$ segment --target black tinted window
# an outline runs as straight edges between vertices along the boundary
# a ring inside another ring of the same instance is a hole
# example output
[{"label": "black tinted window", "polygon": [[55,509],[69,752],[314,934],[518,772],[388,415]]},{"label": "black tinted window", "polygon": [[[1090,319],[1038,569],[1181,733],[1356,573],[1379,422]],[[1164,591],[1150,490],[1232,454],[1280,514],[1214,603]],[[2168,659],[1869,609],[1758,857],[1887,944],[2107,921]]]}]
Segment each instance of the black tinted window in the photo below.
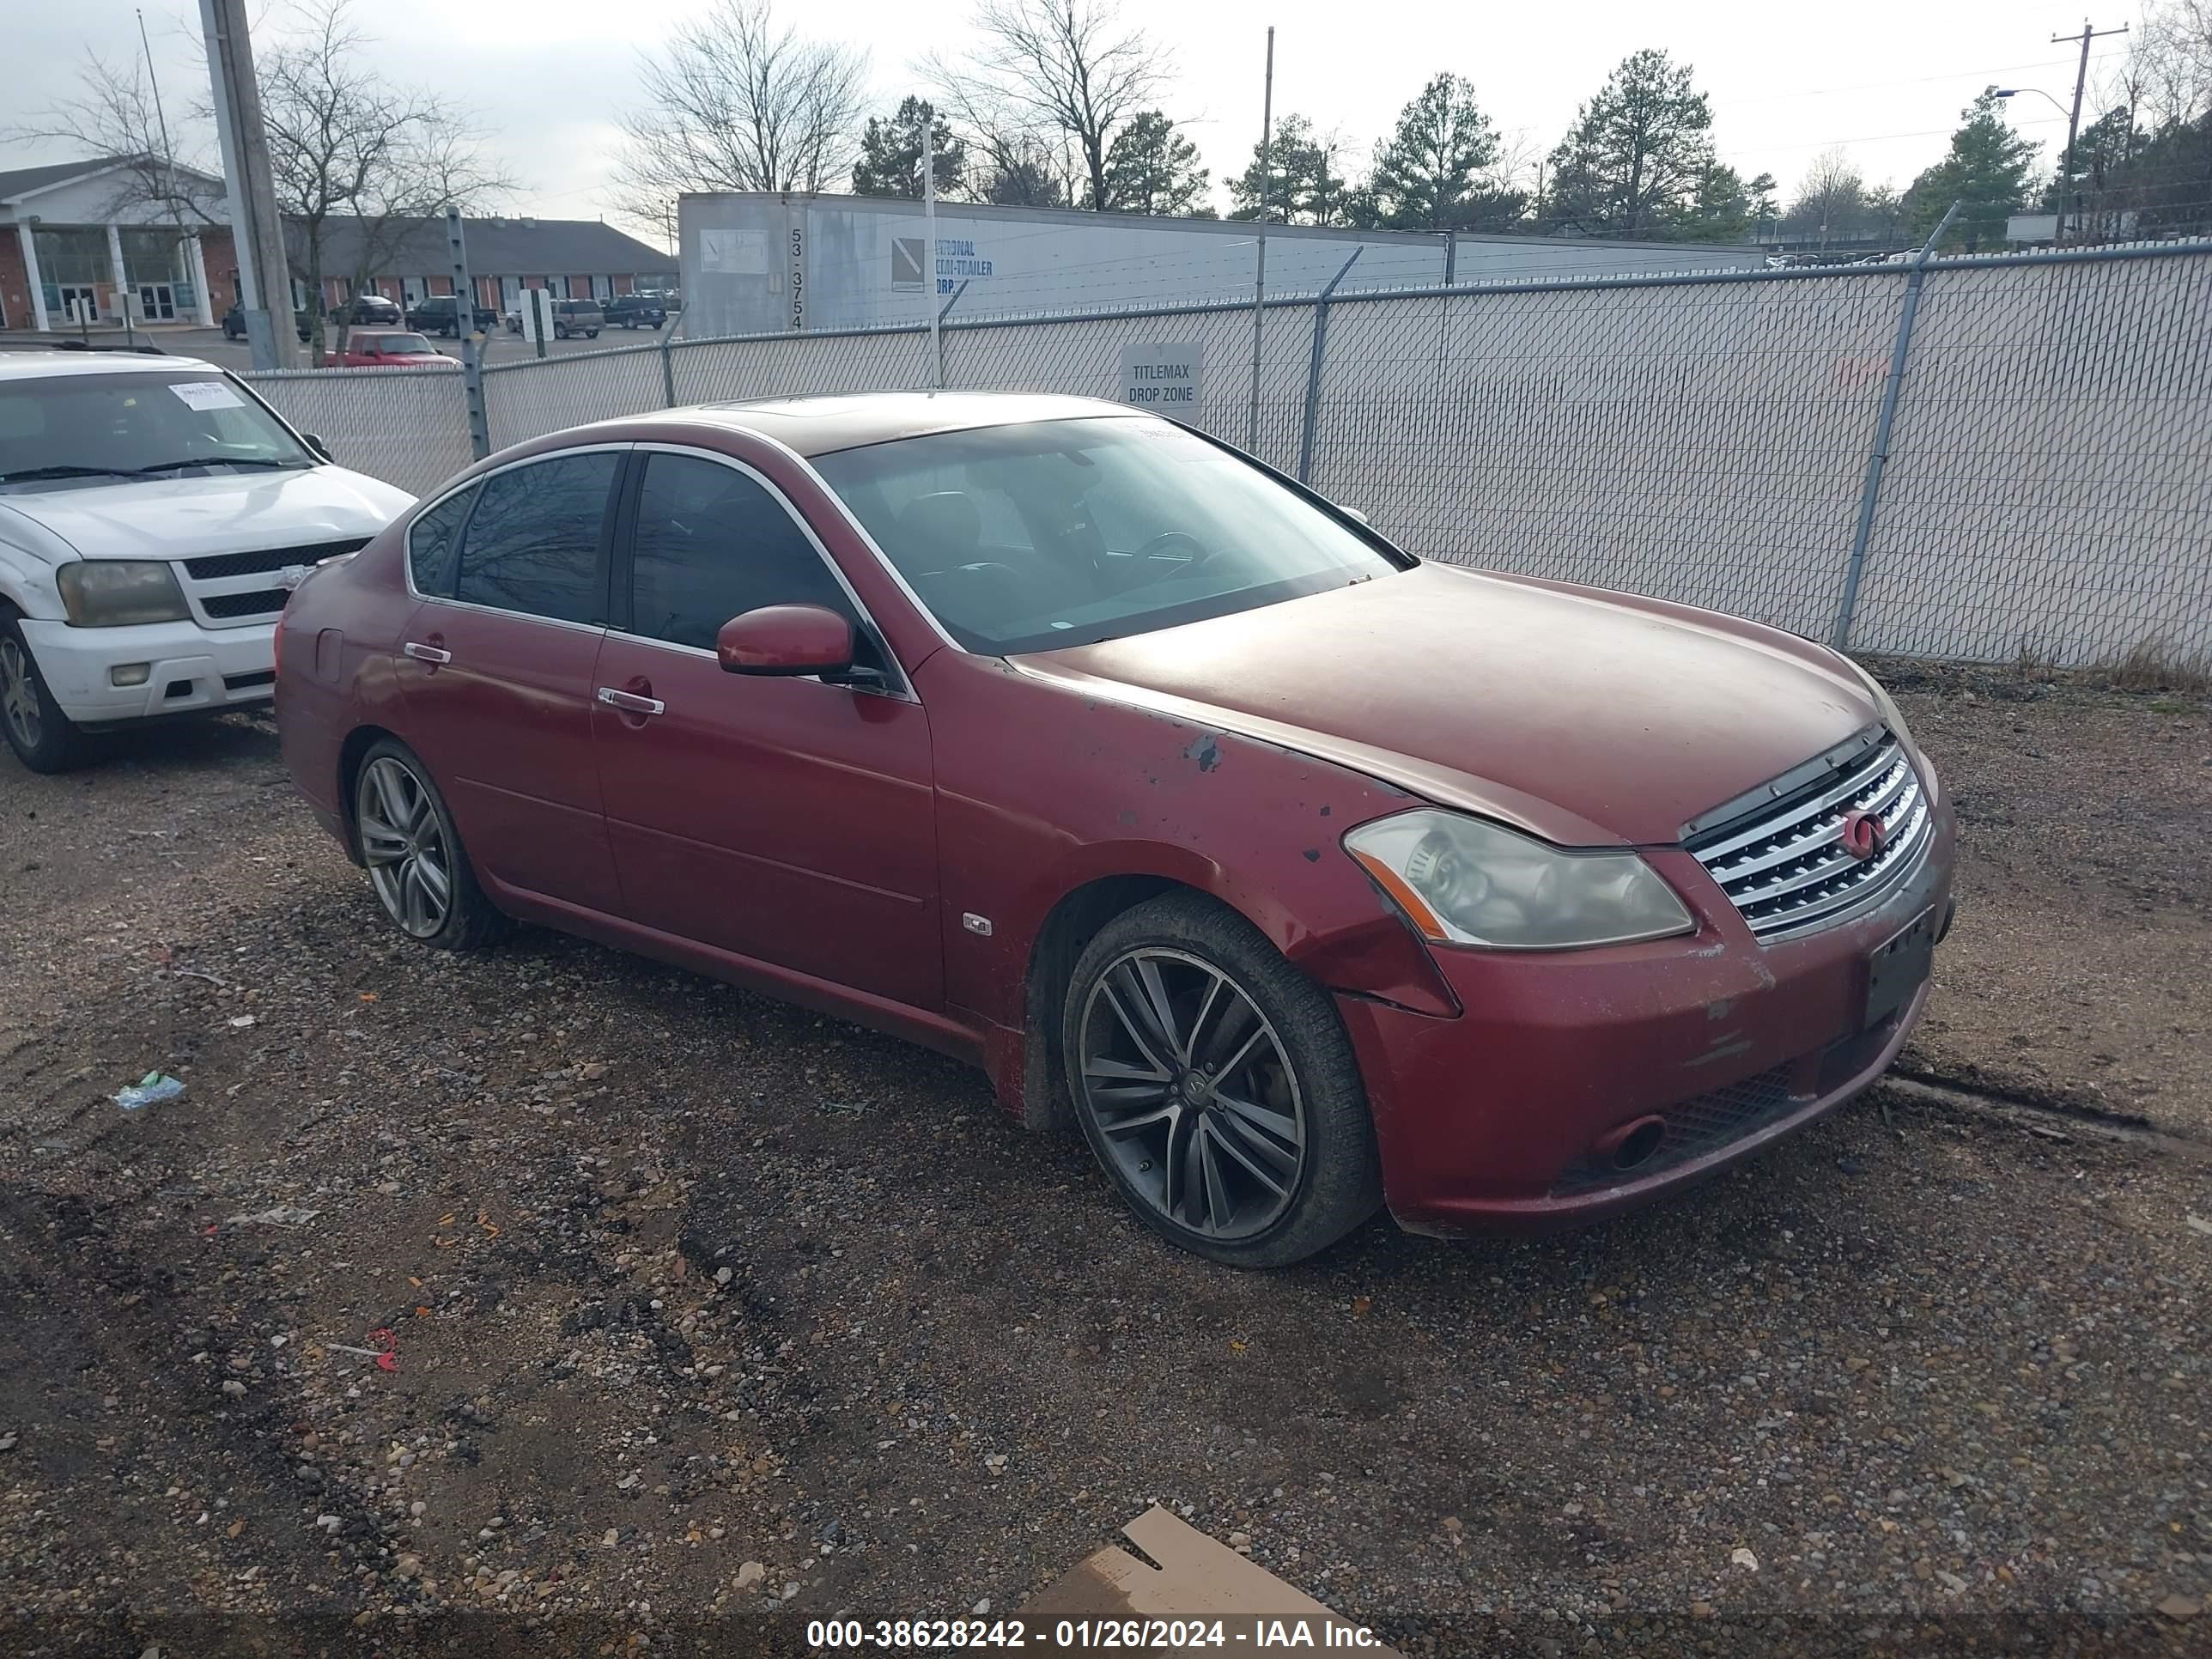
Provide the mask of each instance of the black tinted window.
[{"label": "black tinted window", "polygon": [[711,649],[720,626],[736,615],[764,605],[801,603],[824,605],[852,618],[854,608],[823,558],[778,498],[745,472],[706,459],[660,453],[647,459],[634,543],[632,632],[678,643]]},{"label": "black tinted window", "polygon": [[598,554],[610,493],[620,457],[611,451],[561,457],[513,469],[487,479],[465,535],[453,597],[465,602],[570,622],[596,622],[599,605]]},{"label": "black tinted window", "polygon": [[477,491],[474,486],[458,492],[420,516],[408,531],[408,553],[411,578],[417,592],[428,596],[452,597],[459,533]]}]

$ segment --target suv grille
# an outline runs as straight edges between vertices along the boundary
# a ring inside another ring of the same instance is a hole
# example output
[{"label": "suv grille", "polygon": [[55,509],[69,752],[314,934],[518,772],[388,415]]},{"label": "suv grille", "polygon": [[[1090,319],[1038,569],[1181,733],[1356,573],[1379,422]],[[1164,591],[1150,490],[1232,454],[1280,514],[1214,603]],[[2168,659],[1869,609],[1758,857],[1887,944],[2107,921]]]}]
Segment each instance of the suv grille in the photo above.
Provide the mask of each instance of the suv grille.
[{"label": "suv grille", "polygon": [[205,556],[185,561],[187,574],[197,582],[277,571],[294,564],[313,566],[321,560],[356,551],[367,545],[368,538],[363,538],[319,544]]},{"label": "suv grille", "polygon": [[[1758,939],[1765,942],[1838,923],[1868,905],[1923,856],[1930,831],[1929,814],[1920,783],[1902,747],[1891,734],[1876,729],[1856,752],[1819,767],[1818,775],[1780,799],[1691,837],[1686,846],[1723,890]],[[1887,840],[1870,858],[1855,858],[1842,843],[1846,817],[1855,811],[1880,817],[1887,831]]]}]

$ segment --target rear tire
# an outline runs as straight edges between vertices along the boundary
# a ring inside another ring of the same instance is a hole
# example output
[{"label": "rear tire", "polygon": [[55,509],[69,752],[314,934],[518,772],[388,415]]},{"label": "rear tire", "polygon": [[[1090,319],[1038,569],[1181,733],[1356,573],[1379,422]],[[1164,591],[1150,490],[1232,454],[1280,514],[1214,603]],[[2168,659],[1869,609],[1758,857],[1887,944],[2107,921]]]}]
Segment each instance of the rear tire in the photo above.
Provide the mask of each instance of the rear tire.
[{"label": "rear tire", "polygon": [[483,894],[447,806],[422,761],[403,744],[387,738],[373,744],[363,757],[353,783],[354,831],[376,896],[389,919],[408,937],[434,948],[460,951],[477,949],[503,936],[512,925]]},{"label": "rear tire", "polygon": [[1348,1038],[1326,993],[1286,961],[1249,921],[1201,894],[1183,891],[1152,899],[1111,920],[1079,957],[1063,1006],[1061,1034],[1067,1089],[1092,1152],[1139,1217],[1170,1242],[1226,1265],[1250,1269],[1290,1266],[1328,1248],[1372,1215],[1382,1201],[1379,1160],[1364,1087]]},{"label": "rear tire", "polygon": [[9,744],[27,769],[43,774],[57,774],[74,769],[90,758],[92,739],[64,715],[53,698],[20,627],[18,617],[11,611],[0,610],[0,730],[4,730]]}]

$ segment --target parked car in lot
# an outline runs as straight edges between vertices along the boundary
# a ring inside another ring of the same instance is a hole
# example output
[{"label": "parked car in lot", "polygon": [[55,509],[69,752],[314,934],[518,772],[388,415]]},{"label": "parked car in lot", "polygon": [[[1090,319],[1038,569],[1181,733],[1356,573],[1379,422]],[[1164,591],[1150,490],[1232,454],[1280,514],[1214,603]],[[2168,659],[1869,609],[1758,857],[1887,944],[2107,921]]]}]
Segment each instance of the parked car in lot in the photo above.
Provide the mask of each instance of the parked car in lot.
[{"label": "parked car in lot", "polygon": [[[221,325],[226,339],[234,340],[246,338],[246,330],[242,307],[234,305],[223,316]],[[307,343],[313,339],[316,326],[313,315],[304,308],[294,312],[295,329],[301,343]]]},{"label": "parked car in lot", "polygon": [[450,369],[459,370],[461,365],[456,360],[436,350],[424,336],[416,332],[380,330],[359,330],[348,334],[344,349],[331,360],[336,367]]},{"label": "parked car in lot", "polygon": [[[408,307],[404,317],[406,327],[457,338],[462,331],[459,306],[453,295],[432,295]],[[477,331],[489,331],[499,325],[498,312],[490,307],[471,307],[472,327]]]},{"label": "parked car in lot", "polygon": [[397,302],[379,295],[363,294],[331,307],[328,315],[331,321],[350,326],[403,326],[402,309]]},{"label": "parked car in lot", "polygon": [[89,733],[152,719],[265,702],[274,684],[273,625],[293,581],[319,562],[352,553],[412,502],[408,494],[332,464],[318,439],[299,435],[237,378],[197,359],[94,352],[0,353],[0,726],[18,758],[37,771],[58,771],[90,756]]},{"label": "parked car in lot", "polygon": [[580,334],[589,338],[597,338],[605,325],[605,317],[598,301],[587,300],[566,300],[556,302],[555,309],[556,338],[565,339]]},{"label": "parked car in lot", "polygon": [[665,325],[670,310],[659,294],[641,291],[614,296],[603,308],[605,325],[633,329],[642,326],[657,330]]},{"label": "parked car in lot", "polygon": [[[579,335],[596,339],[606,322],[598,301],[586,300],[561,300],[555,302],[554,338],[565,339]],[[524,330],[520,307],[503,314],[504,324],[509,332],[519,334]]]},{"label": "parked car in lot", "polygon": [[480,462],[347,562],[318,571],[297,590],[280,629],[278,724],[291,776],[407,937],[453,949],[486,943],[511,916],[573,931],[880,1027],[982,1065],[1008,1109],[1042,1128],[1072,1121],[1135,1212],[1176,1243],[1240,1266],[1283,1265],[1322,1249],[1382,1205],[1419,1231],[1538,1226],[1604,1215],[1684,1187],[1801,1127],[1874,1081],[1912,1030],[1951,908],[1952,810],[1889,696],[1846,658],[1791,634],[1677,605],[1417,559],[1349,513],[1206,437],[1121,406],[1066,397],[942,393],[787,400],[672,410],[550,434]]}]

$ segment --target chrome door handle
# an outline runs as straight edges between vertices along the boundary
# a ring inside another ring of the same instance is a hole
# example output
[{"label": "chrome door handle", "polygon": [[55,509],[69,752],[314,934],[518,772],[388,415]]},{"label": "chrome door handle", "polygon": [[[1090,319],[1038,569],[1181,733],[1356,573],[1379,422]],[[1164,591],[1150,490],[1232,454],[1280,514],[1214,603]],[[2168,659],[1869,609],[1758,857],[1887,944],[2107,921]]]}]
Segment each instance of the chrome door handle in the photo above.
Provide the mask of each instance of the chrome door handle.
[{"label": "chrome door handle", "polygon": [[666,705],[664,701],[607,687],[601,687],[597,690],[597,701],[627,713],[647,715],[658,715],[665,712]]},{"label": "chrome door handle", "polygon": [[442,648],[407,641],[403,647],[404,653],[410,657],[434,664],[450,663],[453,653]]}]

